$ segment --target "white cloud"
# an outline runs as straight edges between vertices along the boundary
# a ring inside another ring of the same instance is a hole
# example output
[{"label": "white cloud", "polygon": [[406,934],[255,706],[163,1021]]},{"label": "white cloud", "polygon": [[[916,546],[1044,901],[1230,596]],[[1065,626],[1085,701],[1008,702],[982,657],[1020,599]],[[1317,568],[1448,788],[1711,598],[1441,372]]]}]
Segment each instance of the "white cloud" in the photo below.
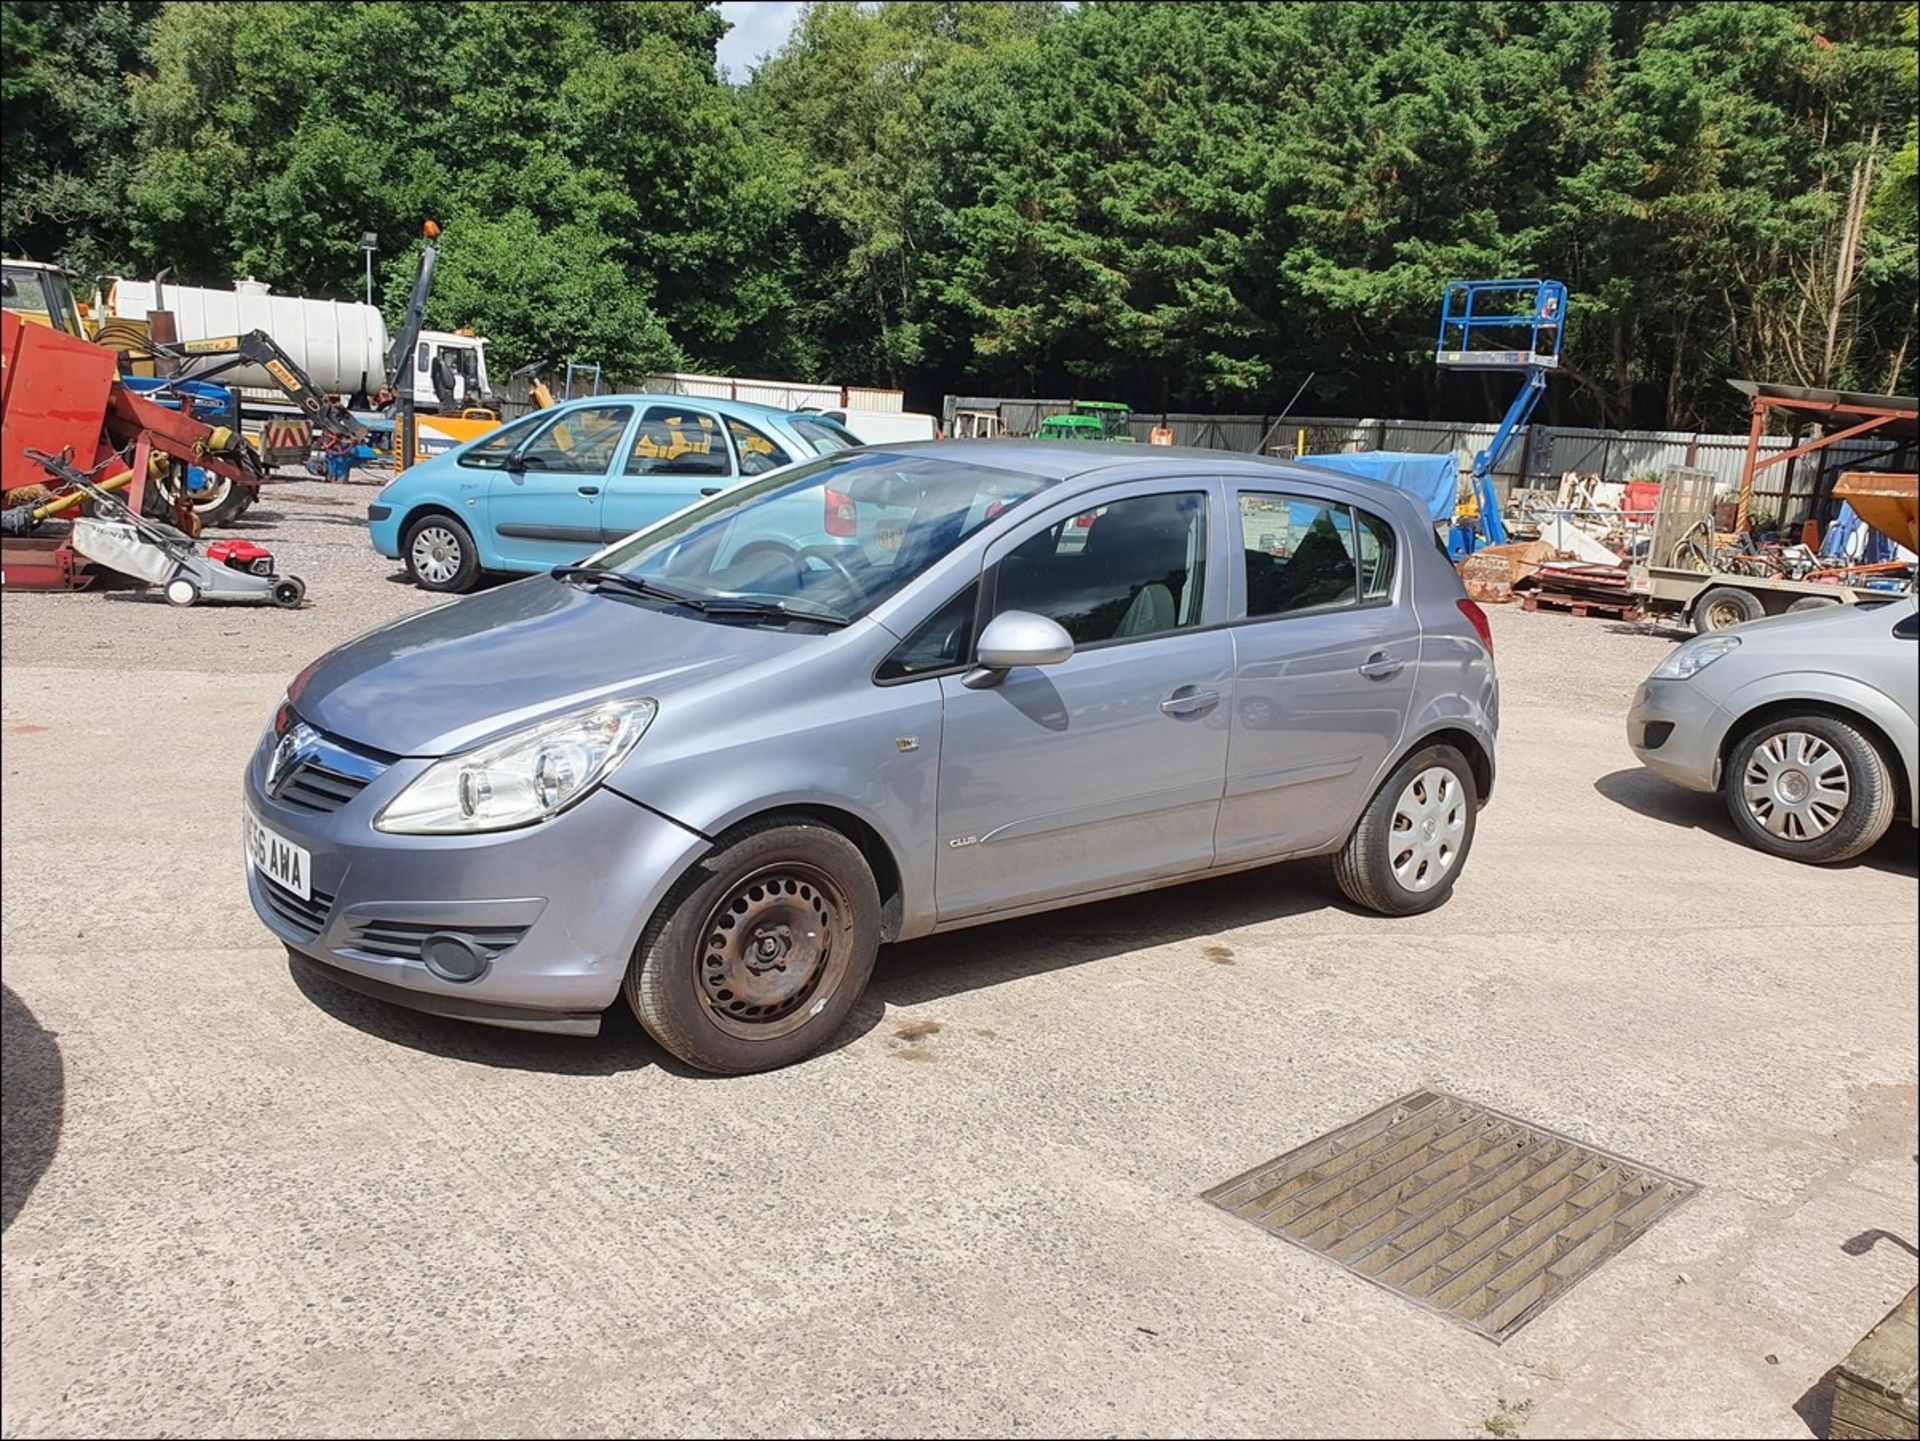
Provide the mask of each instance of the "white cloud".
[{"label": "white cloud", "polygon": [[752,67],[785,42],[803,7],[799,0],[723,0],[719,7],[721,14],[733,27],[721,40],[718,47],[718,60],[721,67],[735,83],[745,83]]}]

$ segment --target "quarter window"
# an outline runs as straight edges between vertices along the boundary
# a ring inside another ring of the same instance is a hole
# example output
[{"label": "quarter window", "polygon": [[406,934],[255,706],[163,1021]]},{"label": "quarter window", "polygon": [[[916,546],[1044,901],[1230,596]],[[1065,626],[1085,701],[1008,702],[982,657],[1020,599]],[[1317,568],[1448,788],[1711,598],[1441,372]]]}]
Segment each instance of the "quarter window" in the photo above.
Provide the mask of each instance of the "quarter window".
[{"label": "quarter window", "polygon": [[610,468],[633,410],[627,405],[601,405],[563,412],[543,431],[532,439],[518,458],[523,468],[546,473],[601,475]]},{"label": "quarter window", "polygon": [[756,427],[736,418],[728,417],[727,424],[739,456],[741,473],[745,476],[756,476],[791,463],[791,458],[787,451]]},{"label": "quarter window", "polygon": [[883,681],[896,680],[957,668],[965,664],[971,654],[979,587],[977,580],[933,615],[887,657],[876,672],[876,679]]},{"label": "quarter window", "polygon": [[1056,524],[1025,541],[998,564],[994,611],[1023,610],[1047,616],[1059,623],[1079,645],[1139,638],[1194,626],[1200,621],[1206,542],[1206,496],[1200,493],[1178,493],[1121,499]]},{"label": "quarter window", "polygon": [[646,410],[624,469],[628,476],[727,476],[733,473],[726,443],[712,414],[684,408],[654,405]]},{"label": "quarter window", "polygon": [[504,469],[515,450],[537,427],[545,422],[545,416],[537,414],[514,422],[494,432],[461,453],[457,463],[465,467],[497,470]]},{"label": "quarter window", "polygon": [[1387,599],[1391,596],[1395,566],[1395,540],[1391,525],[1383,519],[1357,508],[1354,513],[1358,521],[1360,596],[1363,602]]}]

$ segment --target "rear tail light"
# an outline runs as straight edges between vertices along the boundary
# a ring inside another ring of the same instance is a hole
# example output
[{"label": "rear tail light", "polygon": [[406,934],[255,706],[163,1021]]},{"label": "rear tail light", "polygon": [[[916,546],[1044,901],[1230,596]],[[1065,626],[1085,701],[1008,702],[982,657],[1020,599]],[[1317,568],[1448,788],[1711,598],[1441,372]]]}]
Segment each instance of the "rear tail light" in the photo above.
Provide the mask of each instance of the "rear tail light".
[{"label": "rear tail light", "polygon": [[828,488],[825,492],[825,506],[824,527],[827,535],[837,537],[852,537],[857,535],[857,508],[853,499],[847,494]]},{"label": "rear tail light", "polygon": [[1470,599],[1461,599],[1456,602],[1458,608],[1473,627],[1491,659],[1493,655],[1493,643],[1489,619],[1482,607]]}]

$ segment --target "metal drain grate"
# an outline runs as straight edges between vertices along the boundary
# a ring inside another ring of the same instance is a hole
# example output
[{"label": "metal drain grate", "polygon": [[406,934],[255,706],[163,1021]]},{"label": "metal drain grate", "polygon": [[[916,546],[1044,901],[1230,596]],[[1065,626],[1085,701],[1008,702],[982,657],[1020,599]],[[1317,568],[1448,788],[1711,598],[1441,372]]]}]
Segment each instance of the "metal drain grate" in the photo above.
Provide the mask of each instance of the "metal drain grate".
[{"label": "metal drain grate", "polygon": [[1495,1341],[1504,1341],[1697,1190],[1698,1185],[1579,1143],[1565,1136],[1442,1093],[1422,1089],[1203,1193],[1205,1199]]}]

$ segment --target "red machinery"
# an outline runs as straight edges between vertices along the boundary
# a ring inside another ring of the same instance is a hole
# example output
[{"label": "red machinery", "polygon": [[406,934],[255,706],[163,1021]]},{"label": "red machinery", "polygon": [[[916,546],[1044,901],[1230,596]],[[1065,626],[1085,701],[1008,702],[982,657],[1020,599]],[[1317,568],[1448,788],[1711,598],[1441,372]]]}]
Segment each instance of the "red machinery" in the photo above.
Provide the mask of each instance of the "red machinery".
[{"label": "red machinery", "polygon": [[[106,491],[126,487],[128,506],[138,515],[146,503],[146,481],[175,472],[174,495],[186,496],[185,468],[193,464],[240,484],[257,485],[263,476],[260,462],[244,438],[222,427],[210,427],[179,411],[144,400],[118,383],[114,352],[7,312],[0,316],[0,489],[6,496],[5,530],[0,533],[0,583],[12,589],[82,588],[94,579],[87,561],[73,552],[65,523],[52,518],[84,499],[25,456],[28,449],[66,456],[82,471],[108,474],[97,482]],[[189,506],[176,519],[182,529],[195,530]]]}]

